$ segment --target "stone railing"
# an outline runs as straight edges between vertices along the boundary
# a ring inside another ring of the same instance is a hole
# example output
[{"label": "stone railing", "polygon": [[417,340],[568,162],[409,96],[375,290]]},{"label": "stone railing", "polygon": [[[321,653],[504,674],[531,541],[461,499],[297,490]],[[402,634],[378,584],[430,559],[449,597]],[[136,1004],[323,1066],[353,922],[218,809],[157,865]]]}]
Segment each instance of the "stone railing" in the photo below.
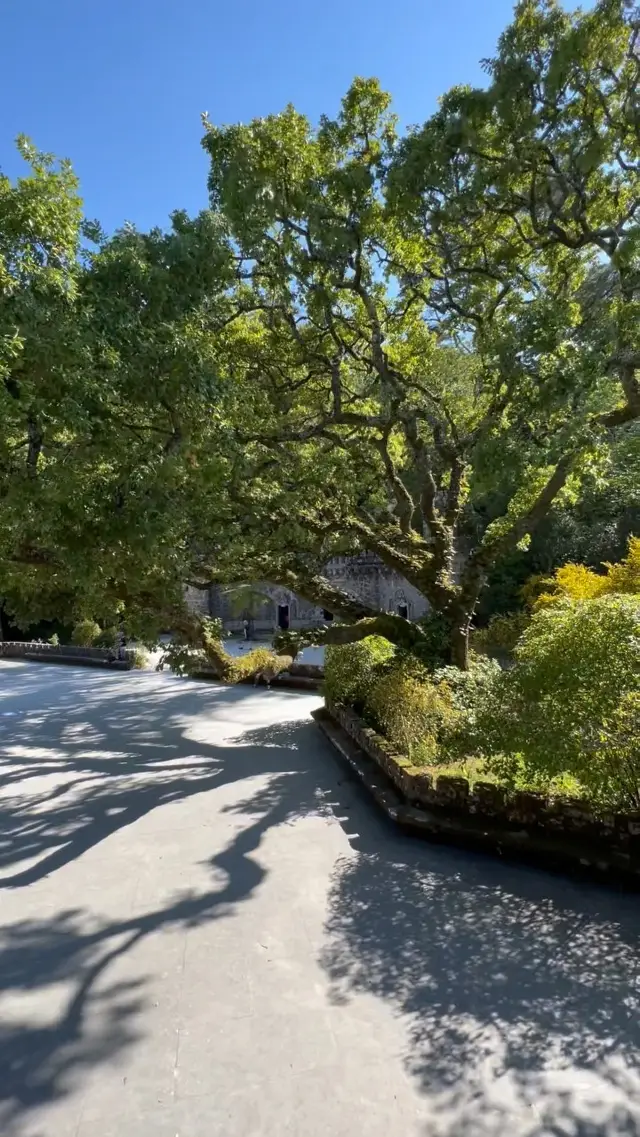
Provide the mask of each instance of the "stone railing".
[{"label": "stone railing", "polygon": [[[42,661],[51,660],[51,662],[91,662],[107,664],[112,661],[114,654],[113,650],[102,648],[71,645],[54,645],[37,641],[0,641],[0,657],[16,659],[30,659],[37,658]],[[122,667],[125,663],[129,667],[133,664],[134,654],[131,650],[126,650],[126,660],[114,660]]]},{"label": "stone railing", "polygon": [[578,798],[558,797],[538,793],[517,791],[489,782],[477,781],[471,784],[466,778],[443,775],[436,777],[414,765],[405,757],[394,752],[388,741],[374,731],[352,709],[326,702],[326,710],[371,761],[384,772],[408,805],[477,825],[500,829],[513,834],[517,831],[529,837],[559,838],[589,851],[587,857],[577,857],[581,862],[599,864],[600,854],[604,865],[615,854],[616,866],[640,875],[640,812],[602,812],[594,810],[589,802]]}]

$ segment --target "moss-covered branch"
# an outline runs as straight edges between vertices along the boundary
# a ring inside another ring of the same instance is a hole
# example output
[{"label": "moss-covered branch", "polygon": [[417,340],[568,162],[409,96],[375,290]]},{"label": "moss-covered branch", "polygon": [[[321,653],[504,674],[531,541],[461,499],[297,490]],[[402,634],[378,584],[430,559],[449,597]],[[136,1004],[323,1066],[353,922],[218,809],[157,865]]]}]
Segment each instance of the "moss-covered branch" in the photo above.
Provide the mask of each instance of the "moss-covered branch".
[{"label": "moss-covered branch", "polygon": [[282,632],[275,636],[274,643],[277,650],[298,653],[308,646],[318,646],[341,645],[358,641],[370,636],[382,636],[397,645],[412,649],[428,642],[424,631],[419,625],[394,614],[379,613],[359,620],[350,624],[331,624],[316,628]]}]

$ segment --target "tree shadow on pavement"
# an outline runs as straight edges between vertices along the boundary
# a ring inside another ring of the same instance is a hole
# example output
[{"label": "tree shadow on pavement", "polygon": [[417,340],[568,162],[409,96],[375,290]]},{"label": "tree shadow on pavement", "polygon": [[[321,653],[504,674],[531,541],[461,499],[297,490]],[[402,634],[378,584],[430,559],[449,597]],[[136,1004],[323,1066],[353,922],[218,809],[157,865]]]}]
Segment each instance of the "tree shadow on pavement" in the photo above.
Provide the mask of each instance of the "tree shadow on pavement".
[{"label": "tree shadow on pavement", "polygon": [[[109,836],[162,806],[252,775],[286,773],[292,757],[279,742],[268,748],[263,741],[253,749],[233,749],[233,762],[226,762],[233,747],[234,708],[262,698],[249,688],[205,687],[186,682],[143,677],[138,690],[125,694],[118,676],[109,684],[87,681],[77,673],[63,687],[52,707],[33,706],[33,690],[28,684],[16,686],[13,717],[4,721],[0,741],[0,890],[33,884],[66,865]],[[210,724],[220,717],[229,731],[229,745],[190,739],[184,728],[195,715]],[[283,695],[264,692],[261,697],[283,702]],[[289,727],[286,723],[278,727],[280,740]],[[21,709],[19,694],[28,695]],[[241,724],[241,710],[234,715]]]},{"label": "tree shadow on pavement", "polygon": [[404,1065],[425,1096],[429,1137],[624,1137],[640,1133],[640,916],[638,899],[488,858],[421,843],[394,832],[374,819],[371,825],[361,819],[357,856],[338,863],[332,885],[322,962],[330,977],[334,1003],[347,1003],[356,992],[368,992],[390,1002],[410,1023]]},{"label": "tree shadow on pavement", "polygon": [[[154,675],[122,678],[48,671],[45,679],[26,666],[10,676],[13,699],[0,699],[0,906],[154,810],[233,783],[247,784],[245,800],[236,792],[221,812],[236,815],[208,863],[210,886],[179,892],[146,911],[109,920],[81,907],[45,911],[0,927],[0,995],[5,1009],[0,1030],[0,1132],[3,1137],[32,1137],[38,1107],[55,1105],[80,1089],[88,1073],[144,1046],[142,1026],[155,994],[151,974],[119,976],[118,961],[150,936],[227,919],[260,888],[267,872],[255,854],[266,832],[293,819],[330,811],[341,821],[352,847],[334,869],[322,959],[334,1002],[340,1006],[362,991],[388,1002],[407,1025],[406,1070],[424,1096],[428,1137],[629,1137],[640,1132],[640,906],[638,899],[404,837],[375,812],[359,789],[319,745],[315,726],[299,720],[309,704],[304,696],[207,687]],[[44,1023],[24,1011],[32,995],[47,1002],[58,993],[58,1003]],[[222,733],[213,745],[206,728],[218,719]]]},{"label": "tree shadow on pavement", "polygon": [[[152,681],[133,691],[75,679],[68,702],[46,708],[30,706],[34,692],[26,680],[17,685],[12,706],[20,708],[20,694],[25,694],[25,710],[3,731],[0,773],[0,865],[6,872],[0,883],[9,891],[35,884],[155,808],[228,783],[259,777],[261,787],[247,803],[249,812],[228,842],[208,861],[214,886],[203,891],[184,891],[145,914],[109,921],[79,907],[4,924],[0,931],[0,992],[5,1010],[0,1027],[0,1132],[3,1137],[23,1137],[33,1110],[58,1102],[81,1085],[83,1074],[141,1041],[140,1018],[151,997],[147,976],[117,982],[109,973],[118,960],[154,933],[193,927],[232,915],[237,905],[252,897],[267,872],[253,855],[267,830],[297,817],[324,811],[323,799],[338,775],[330,766],[321,778],[306,756],[304,742],[313,725],[297,720],[245,730],[234,708],[255,695],[245,689],[200,688],[192,684]],[[186,727],[196,713],[207,720],[221,715],[231,736],[216,746],[190,737]],[[24,1016],[24,1000],[33,994],[48,1000],[55,991],[62,992],[56,1012],[45,1024]],[[289,718],[296,713],[296,700],[287,696]]]}]

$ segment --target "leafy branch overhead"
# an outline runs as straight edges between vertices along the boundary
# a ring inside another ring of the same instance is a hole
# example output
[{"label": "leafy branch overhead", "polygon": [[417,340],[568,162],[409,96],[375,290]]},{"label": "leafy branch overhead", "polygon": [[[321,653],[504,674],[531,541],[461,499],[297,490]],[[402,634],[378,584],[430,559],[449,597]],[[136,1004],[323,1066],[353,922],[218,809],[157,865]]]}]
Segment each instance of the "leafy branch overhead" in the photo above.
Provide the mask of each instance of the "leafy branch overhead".
[{"label": "leafy branch overhead", "polygon": [[[640,412],[640,184],[639,29],[629,5],[603,0],[586,13],[567,13],[553,2],[526,0],[501,39],[484,89],[454,88],[427,122],[401,137],[387,97],[375,80],[355,79],[335,119],[322,118],[316,129],[293,108],[253,123],[221,128],[205,119],[203,144],[210,160],[210,210],[193,220],[176,213],[170,234],[124,231],[81,256],[73,184],[62,186],[75,220],[68,257],[69,286],[54,298],[40,287],[40,265],[19,238],[7,262],[20,302],[2,306],[5,400],[12,422],[2,460],[11,476],[1,538],[8,562],[43,555],[112,603],[177,610],[182,583],[272,581],[339,615],[351,629],[326,629],[325,640],[376,631],[393,640],[419,642],[421,628],[358,603],[322,576],[330,557],[369,551],[415,586],[448,627],[451,655],[464,667],[469,624],[490,568],[523,544],[562,496],[579,494],[581,480]],[[43,365],[42,318],[55,301],[62,313]],[[61,382],[71,394],[56,418],[51,410]],[[0,202],[15,202],[25,187],[4,185]],[[72,506],[63,505],[62,485],[74,488]],[[31,180],[64,176],[35,169]]]}]

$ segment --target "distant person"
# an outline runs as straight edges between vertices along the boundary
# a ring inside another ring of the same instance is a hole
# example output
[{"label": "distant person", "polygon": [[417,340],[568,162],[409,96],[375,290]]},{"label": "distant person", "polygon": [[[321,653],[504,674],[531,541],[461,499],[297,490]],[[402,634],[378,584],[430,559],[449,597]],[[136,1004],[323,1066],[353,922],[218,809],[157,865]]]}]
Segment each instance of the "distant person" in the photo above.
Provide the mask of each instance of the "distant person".
[{"label": "distant person", "polygon": [[250,629],[249,620],[245,618],[242,623],[243,625],[243,632],[244,640],[248,641],[250,637]]}]

